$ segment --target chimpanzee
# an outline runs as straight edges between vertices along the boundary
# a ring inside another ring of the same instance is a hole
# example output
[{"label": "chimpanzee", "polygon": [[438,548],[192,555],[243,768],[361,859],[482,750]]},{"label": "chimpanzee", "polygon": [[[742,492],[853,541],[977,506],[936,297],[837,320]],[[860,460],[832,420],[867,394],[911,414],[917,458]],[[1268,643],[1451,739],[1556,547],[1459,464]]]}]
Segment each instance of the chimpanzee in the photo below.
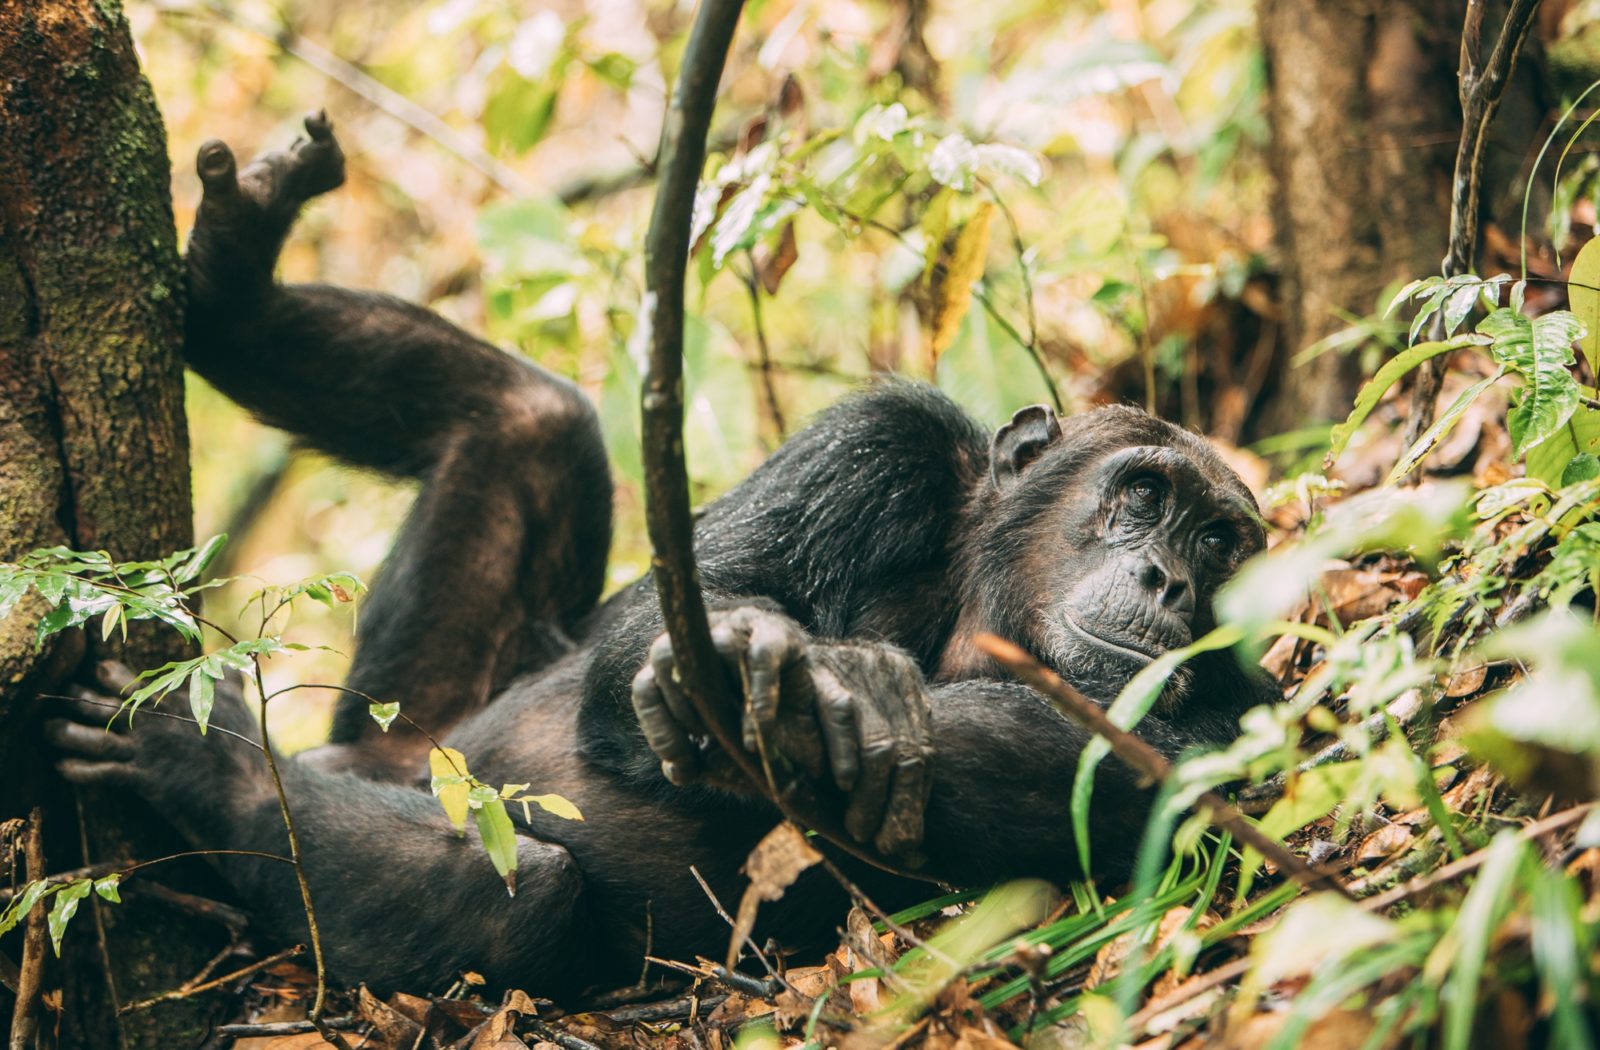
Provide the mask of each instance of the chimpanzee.
[{"label": "chimpanzee", "polygon": [[[459,841],[426,786],[426,739],[398,725],[383,734],[354,696],[339,708],[332,745],[286,764],[285,778],[334,976],[388,988],[436,987],[466,968],[546,995],[637,974],[641,956],[718,952],[729,934],[690,871],[692,865],[724,901],[738,897],[740,862],[777,818],[771,803],[705,776],[720,757],[673,686],[673,659],[649,576],[600,602],[610,531],[612,483],[594,410],[571,383],[469,336],[428,311],[380,294],[273,282],[276,255],[302,203],[341,184],[344,160],[325,117],[310,117],[304,138],[238,172],[228,147],[210,141],[197,156],[204,195],[189,244],[188,364],[256,415],[353,464],[422,481],[421,492],[362,611],[348,688],[388,701],[462,753],[479,779],[565,795],[583,811],[583,822],[518,812],[518,891],[510,898],[473,837]],[[1265,540],[1250,492],[1202,439],[1130,408],[1105,408],[1061,421],[1043,405],[1022,409],[991,438],[943,395],[924,385],[884,381],[826,411],[699,517],[695,542],[718,649],[742,695],[745,747],[762,728],[862,844],[953,884],[979,885],[1026,874],[1060,881],[1079,875],[1067,796],[1086,733],[988,660],[972,641],[980,629],[1014,639],[1096,701],[1108,702],[1140,667],[1211,628],[1213,592]],[[286,836],[253,732],[254,718],[238,693],[222,691],[208,736],[174,720],[144,714],[105,733],[105,707],[71,704],[46,729],[71,780],[122,784],[143,794],[200,848],[286,852]],[[1223,652],[1193,660],[1138,729],[1164,752],[1230,739],[1242,710],[1271,696],[1260,678]],[[1150,797],[1131,770],[1109,759],[1098,771],[1091,834],[1097,875],[1114,877],[1128,868]],[[835,880],[812,872],[763,913],[762,933],[793,947],[831,935],[844,901]],[[219,867],[270,928],[303,937],[299,898],[287,864],[225,855]],[[852,869],[885,900],[921,899],[929,886]]]}]

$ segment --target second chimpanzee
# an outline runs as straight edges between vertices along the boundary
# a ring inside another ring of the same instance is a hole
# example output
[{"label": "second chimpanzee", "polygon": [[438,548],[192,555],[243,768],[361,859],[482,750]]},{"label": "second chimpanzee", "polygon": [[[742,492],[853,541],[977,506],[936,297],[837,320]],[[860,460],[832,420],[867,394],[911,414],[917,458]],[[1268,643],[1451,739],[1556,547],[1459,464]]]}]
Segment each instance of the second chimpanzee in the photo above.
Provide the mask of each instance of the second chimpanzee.
[{"label": "second chimpanzee", "polygon": [[[432,313],[383,295],[273,281],[277,253],[301,204],[341,183],[344,161],[326,120],[307,119],[308,138],[237,173],[231,152],[213,141],[198,156],[205,193],[189,248],[188,364],[252,412],[351,463],[421,480],[421,491],[363,611],[348,687],[390,701],[463,753],[485,783],[522,782],[571,798],[587,819],[518,818],[518,894],[509,898],[475,842],[458,840],[426,786],[425,739],[400,727],[382,735],[358,698],[341,706],[332,746],[288,764],[285,777],[334,975],[383,987],[430,988],[467,969],[544,994],[636,975],[642,956],[719,951],[728,934],[689,871],[693,865],[724,900],[738,896],[740,862],[776,819],[769,802],[713,786],[702,773],[719,758],[672,685],[672,658],[649,577],[599,603],[610,534],[612,484],[593,409],[571,384],[465,334]],[[955,884],[1034,875],[1060,881],[1078,874],[1067,796],[1086,733],[985,659],[972,640],[981,629],[1014,639],[1097,701],[1108,702],[1141,666],[1209,629],[1213,592],[1264,540],[1251,494],[1202,439],[1134,410],[1112,407],[1061,421],[1040,405],[1022,410],[992,438],[932,388],[884,382],[826,412],[699,518],[695,544],[720,652],[747,690],[744,729],[791,742],[796,766],[860,841]],[[284,852],[285,834],[243,700],[219,695],[211,734],[156,716],[105,733],[103,708],[79,706],[47,727],[71,779],[125,784],[143,794],[200,848]],[[1227,653],[1196,659],[1139,730],[1165,752],[1230,738],[1241,711],[1268,695]],[[1099,875],[1126,870],[1149,798],[1131,771],[1110,760],[1098,772],[1091,835]],[[291,871],[268,859],[219,857],[219,867],[266,923],[292,938],[305,928]],[[834,882],[807,878],[763,913],[763,933],[797,945],[829,935],[842,909]],[[903,882],[872,884],[888,899],[929,891]]]}]

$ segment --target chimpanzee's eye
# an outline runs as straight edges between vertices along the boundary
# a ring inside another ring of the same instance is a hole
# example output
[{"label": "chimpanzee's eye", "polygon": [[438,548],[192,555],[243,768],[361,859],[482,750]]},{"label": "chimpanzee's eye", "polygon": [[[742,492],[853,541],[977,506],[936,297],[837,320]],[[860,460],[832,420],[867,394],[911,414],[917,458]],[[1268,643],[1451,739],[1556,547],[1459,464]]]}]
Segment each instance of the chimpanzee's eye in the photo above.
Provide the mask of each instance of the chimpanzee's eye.
[{"label": "chimpanzee's eye", "polygon": [[1201,536],[1201,542],[1208,554],[1225,561],[1231,559],[1235,550],[1235,542],[1229,534],[1220,530],[1213,530]]},{"label": "chimpanzee's eye", "polygon": [[1135,508],[1142,510],[1153,510],[1160,505],[1163,494],[1163,488],[1156,480],[1148,477],[1139,477],[1130,482],[1126,490],[1129,501]]}]

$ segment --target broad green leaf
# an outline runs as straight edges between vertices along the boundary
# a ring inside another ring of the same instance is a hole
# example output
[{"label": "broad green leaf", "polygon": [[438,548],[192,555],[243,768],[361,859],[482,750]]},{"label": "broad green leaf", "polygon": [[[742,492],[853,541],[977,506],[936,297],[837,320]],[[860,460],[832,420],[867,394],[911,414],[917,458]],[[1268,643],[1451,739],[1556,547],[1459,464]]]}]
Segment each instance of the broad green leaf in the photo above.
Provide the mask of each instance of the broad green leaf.
[{"label": "broad green leaf", "polygon": [[42,879],[28,883],[0,914],[0,936],[6,934],[22,921],[37,903],[50,893],[55,891],[58,885]]},{"label": "broad green leaf", "polygon": [[1385,484],[1392,485],[1407,474],[1424,458],[1445,439],[1458,423],[1468,407],[1491,386],[1506,375],[1503,367],[1490,376],[1483,379],[1464,390],[1448,408],[1398,461],[1386,480]]},{"label": "broad green leaf", "polygon": [[1590,365],[1590,375],[1600,374],[1600,244],[1592,238],[1579,252],[1573,262],[1569,276],[1568,293],[1571,310],[1585,330],[1580,344]]},{"label": "broad green leaf", "polygon": [[1566,464],[1560,480],[1560,486],[1564,487],[1600,477],[1600,458],[1588,451],[1578,454]]},{"label": "broad green leaf", "polygon": [[1570,416],[1566,425],[1543,442],[1528,451],[1526,459],[1526,472],[1528,477],[1535,478],[1555,487],[1561,486],[1568,464],[1579,454],[1600,455],[1600,411],[1586,407],[1581,407]]},{"label": "broad green leaf", "polygon": [[476,823],[484,846],[496,870],[504,881],[510,895],[515,896],[517,867],[517,847],[515,830],[503,801],[497,797],[492,797],[475,811]]},{"label": "broad green leaf", "polygon": [[1492,339],[1490,351],[1498,361],[1516,371],[1524,381],[1523,393],[1508,413],[1508,428],[1513,444],[1513,455],[1519,457],[1557,432],[1580,405],[1580,389],[1568,370],[1573,361],[1572,343],[1582,331],[1582,324],[1569,312],[1559,310],[1532,320],[1506,307],[1491,312],[1478,326],[1478,331]]},{"label": "broad green leaf", "polygon": [[180,584],[190,582],[200,577],[215,559],[227,543],[228,537],[226,533],[213,536],[206,543],[189,555],[173,573],[175,579]]},{"label": "broad green leaf", "polygon": [[400,704],[396,702],[374,702],[369,705],[369,714],[380,727],[382,731],[386,733],[400,712]]},{"label": "broad green leaf", "polygon": [[1468,345],[1480,344],[1484,341],[1477,336],[1465,335],[1442,341],[1417,344],[1402,351],[1379,368],[1373,379],[1366,383],[1358,393],[1353,410],[1344,422],[1334,427],[1331,436],[1331,447],[1324,461],[1328,467],[1341,455],[1355,432],[1375,408],[1385,393],[1406,374],[1429,359]]},{"label": "broad green leaf", "polygon": [[95,893],[103,899],[113,903],[120,903],[119,883],[121,877],[119,873],[114,873],[94,881],[93,885]]},{"label": "broad green leaf", "polygon": [[1478,300],[1481,293],[1481,285],[1469,285],[1455,290],[1448,296],[1443,311],[1446,337],[1453,336]]},{"label": "broad green leaf", "polygon": [[48,929],[55,955],[60,956],[62,938],[69,923],[77,911],[79,902],[90,893],[93,885],[90,879],[81,879],[69,883],[56,892],[48,919]]}]

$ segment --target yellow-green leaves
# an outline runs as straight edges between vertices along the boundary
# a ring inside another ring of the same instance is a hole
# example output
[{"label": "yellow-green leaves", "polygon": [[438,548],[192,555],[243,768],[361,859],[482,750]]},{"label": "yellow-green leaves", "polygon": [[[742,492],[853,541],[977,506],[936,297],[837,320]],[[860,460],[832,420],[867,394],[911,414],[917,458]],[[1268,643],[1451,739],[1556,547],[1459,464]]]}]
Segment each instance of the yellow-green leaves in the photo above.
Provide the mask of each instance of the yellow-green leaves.
[{"label": "yellow-green leaves", "polygon": [[507,801],[523,804],[525,818],[529,817],[528,807],[531,803],[563,819],[583,820],[582,815],[571,802],[558,795],[527,796],[519,794],[528,784],[506,784],[498,792],[471,775],[464,755],[454,748],[432,748],[429,753],[431,788],[458,834],[464,836],[469,813],[473,818],[486,851],[510,894],[514,895],[516,886],[517,852],[515,829],[506,807]]},{"label": "yellow-green leaves", "polygon": [[1557,432],[1580,406],[1580,389],[1568,370],[1574,359],[1572,345],[1583,330],[1578,318],[1566,311],[1556,311],[1531,319],[1509,307],[1492,311],[1477,328],[1491,339],[1490,351],[1497,361],[1517,372],[1525,383],[1521,396],[1509,411],[1507,422],[1515,456],[1519,457]]},{"label": "yellow-green leaves", "polygon": [[1580,342],[1593,374],[1600,375],[1600,239],[1590,239],[1579,252],[1573,263],[1569,276],[1568,296],[1572,312],[1585,330]]},{"label": "yellow-green leaves", "polygon": [[1406,374],[1429,359],[1464,346],[1487,342],[1482,336],[1468,334],[1442,341],[1422,343],[1409,347],[1385,363],[1372,378],[1359,391],[1352,411],[1345,421],[1333,428],[1330,449],[1325,458],[1325,466],[1330,466],[1345,449],[1354,433],[1367,418],[1388,390]]}]

